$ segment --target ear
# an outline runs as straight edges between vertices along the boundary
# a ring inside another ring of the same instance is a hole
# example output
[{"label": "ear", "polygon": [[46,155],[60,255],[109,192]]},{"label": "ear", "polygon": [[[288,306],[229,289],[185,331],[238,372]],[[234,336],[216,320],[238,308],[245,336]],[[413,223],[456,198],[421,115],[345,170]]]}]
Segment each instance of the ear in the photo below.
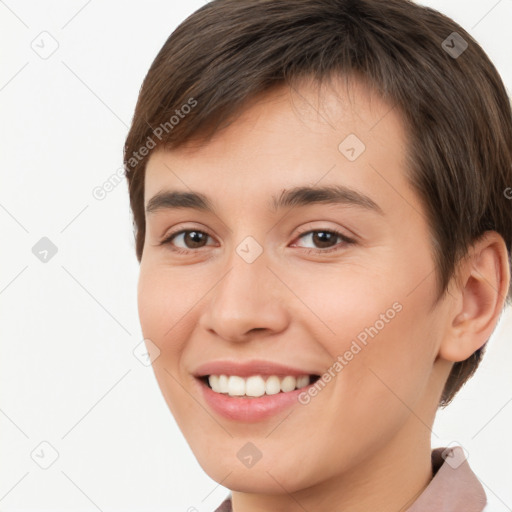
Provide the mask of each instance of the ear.
[{"label": "ear", "polygon": [[466,258],[462,259],[450,294],[454,299],[447,325],[447,330],[440,347],[438,357],[455,362],[463,361],[484,345],[494,330],[501,314],[509,288],[510,278],[510,270],[506,245],[502,237],[496,231],[487,231],[471,247]]}]

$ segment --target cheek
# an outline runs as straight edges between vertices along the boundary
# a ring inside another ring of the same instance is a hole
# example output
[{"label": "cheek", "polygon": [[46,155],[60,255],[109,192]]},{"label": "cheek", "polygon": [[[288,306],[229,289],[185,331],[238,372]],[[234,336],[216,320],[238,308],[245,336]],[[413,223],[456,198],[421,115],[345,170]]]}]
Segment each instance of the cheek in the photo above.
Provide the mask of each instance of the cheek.
[{"label": "cheek", "polygon": [[422,416],[423,400],[427,391],[435,357],[435,337],[429,329],[429,325],[436,320],[428,314],[428,302],[400,294],[395,294],[400,299],[393,303],[396,308],[390,307],[390,300],[384,301],[378,309],[373,309],[371,315],[366,314],[357,316],[358,321],[351,321],[349,331],[351,335],[343,342],[349,355],[354,342],[361,347],[359,351],[346,366],[338,388],[341,401],[348,400],[347,406],[357,418],[366,420],[361,423],[367,425],[369,430],[366,434],[370,440],[376,422],[382,427],[381,435],[391,434],[411,416],[411,412],[415,411],[418,416]]},{"label": "cheek", "polygon": [[161,280],[157,279],[158,273],[153,270],[149,270],[147,265],[142,264],[140,269],[137,294],[138,312],[141,327],[144,337],[150,339],[162,348],[159,342],[163,328],[165,323],[163,314],[168,306],[167,302],[168,298],[164,296],[163,292],[165,288]]},{"label": "cheek", "polygon": [[[311,439],[315,438],[322,447],[322,439],[331,439],[329,446],[324,446],[321,457],[334,467],[341,465],[337,454],[344,453],[347,461],[358,461],[368,453],[377,451],[393,438],[407,425],[422,428],[419,418],[428,425],[423,403],[432,369],[432,344],[425,327],[428,322],[421,322],[420,317],[426,313],[426,304],[421,311],[415,305],[415,301],[401,299],[402,310],[388,309],[393,303],[386,298],[381,304],[371,309],[363,303],[356,316],[341,315],[337,325],[337,336],[323,338],[329,353],[335,356],[341,355],[344,362],[341,369],[319,394],[308,407],[322,418],[321,426],[316,425],[308,433]],[[388,310],[388,324],[380,319],[380,313],[385,315]],[[326,339],[335,338],[328,345]]]},{"label": "cheek", "polygon": [[185,348],[192,312],[191,308],[195,301],[188,288],[174,278],[169,269],[151,262],[147,260],[141,262],[137,293],[138,311],[141,328],[144,338],[150,340],[160,349],[160,354],[152,363],[153,372],[163,396],[171,413],[177,418],[183,418],[183,408],[187,406],[190,397],[184,395],[182,384],[183,376],[180,370],[181,354]]},{"label": "cheek", "polygon": [[178,341],[183,338],[176,333],[181,332],[191,323],[189,319],[193,313],[193,307],[197,300],[197,295],[186,279],[177,272],[173,272],[167,267],[149,262],[142,261],[140,269],[137,294],[138,311],[140,322],[144,337],[149,338],[158,345],[161,350],[175,350],[179,348],[173,344],[169,344],[168,340]]},{"label": "cheek", "polygon": [[428,312],[433,298],[431,290],[434,284],[432,279],[425,280],[422,285],[417,287],[417,273],[411,267],[407,270],[392,267],[389,261],[387,268],[364,268],[353,265],[337,272],[330,272],[328,276],[311,276],[308,282],[300,280],[297,292],[322,321],[307,314],[308,329],[331,357],[330,373],[335,375],[332,398],[334,410],[347,407],[355,412],[357,417],[366,417],[372,425],[375,420],[387,418],[390,423],[406,417],[425,391],[435,357],[436,335],[432,328],[436,323],[435,315]]}]

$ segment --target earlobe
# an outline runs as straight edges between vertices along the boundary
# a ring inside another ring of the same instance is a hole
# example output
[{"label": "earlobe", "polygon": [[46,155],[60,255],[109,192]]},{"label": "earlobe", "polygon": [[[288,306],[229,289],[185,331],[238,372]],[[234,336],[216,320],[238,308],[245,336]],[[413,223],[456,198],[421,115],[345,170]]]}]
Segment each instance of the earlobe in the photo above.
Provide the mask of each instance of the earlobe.
[{"label": "earlobe", "polygon": [[447,323],[448,326],[439,351],[439,357],[454,362],[463,361],[484,345],[494,331],[504,305],[510,282],[510,272],[508,260],[508,252],[503,238],[497,232],[489,231],[484,234],[472,247],[467,258],[461,261],[459,271],[459,283],[456,287],[455,301]]}]

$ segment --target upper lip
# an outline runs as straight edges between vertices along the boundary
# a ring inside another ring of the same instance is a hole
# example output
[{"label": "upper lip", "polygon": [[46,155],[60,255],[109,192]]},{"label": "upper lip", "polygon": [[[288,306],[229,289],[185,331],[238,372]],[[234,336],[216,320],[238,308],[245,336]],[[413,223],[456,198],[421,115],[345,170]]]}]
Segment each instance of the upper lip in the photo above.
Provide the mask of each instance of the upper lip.
[{"label": "upper lip", "polygon": [[200,365],[194,372],[195,377],[203,377],[207,375],[234,375],[244,377],[255,375],[265,375],[289,376],[319,375],[310,371],[270,361],[262,360],[239,361],[227,360],[216,360]]}]

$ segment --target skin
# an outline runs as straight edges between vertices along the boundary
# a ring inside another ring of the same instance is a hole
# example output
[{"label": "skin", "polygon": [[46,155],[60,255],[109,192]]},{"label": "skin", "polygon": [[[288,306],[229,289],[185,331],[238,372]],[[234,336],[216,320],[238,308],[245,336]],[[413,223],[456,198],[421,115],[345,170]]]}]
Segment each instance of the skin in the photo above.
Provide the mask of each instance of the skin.
[{"label": "skin", "polygon": [[[321,88],[306,80],[297,88],[279,87],[256,98],[229,126],[203,144],[198,140],[172,150],[156,150],[148,161],[145,180],[145,203],[162,190],[198,191],[210,197],[218,215],[191,209],[161,210],[146,215],[147,228],[138,289],[139,314],[143,335],[159,347],[160,355],[152,364],[163,396],[203,470],[213,479],[232,490],[234,512],[279,511],[405,511],[431,480],[430,435],[439,399],[453,362],[466,359],[489,338],[498,320],[510,278],[505,244],[500,236],[490,231],[474,246],[445,295],[436,304],[437,290],[428,226],[420,200],[406,180],[405,148],[407,141],[399,113],[355,79]],[[397,301],[403,308],[307,405],[298,404],[266,420],[251,424],[226,419],[212,411],[204,401],[192,374],[200,364],[217,359],[268,359],[322,374],[347,350],[360,332],[372,325]],[[294,186],[341,184],[365,194],[381,207],[383,215],[357,206],[316,204],[273,212],[266,207],[270,197]],[[188,250],[189,254],[175,254],[170,244],[158,245],[168,235],[181,229],[200,230],[210,235],[200,244],[182,235],[172,240],[175,248]],[[337,148],[351,132],[364,142],[366,150],[352,163]],[[236,247],[249,235],[257,240],[264,252],[250,265],[237,254]],[[243,466],[236,454],[249,440],[263,456],[251,469]],[[334,236],[328,244],[303,233],[335,229],[356,240],[351,245]]]}]

